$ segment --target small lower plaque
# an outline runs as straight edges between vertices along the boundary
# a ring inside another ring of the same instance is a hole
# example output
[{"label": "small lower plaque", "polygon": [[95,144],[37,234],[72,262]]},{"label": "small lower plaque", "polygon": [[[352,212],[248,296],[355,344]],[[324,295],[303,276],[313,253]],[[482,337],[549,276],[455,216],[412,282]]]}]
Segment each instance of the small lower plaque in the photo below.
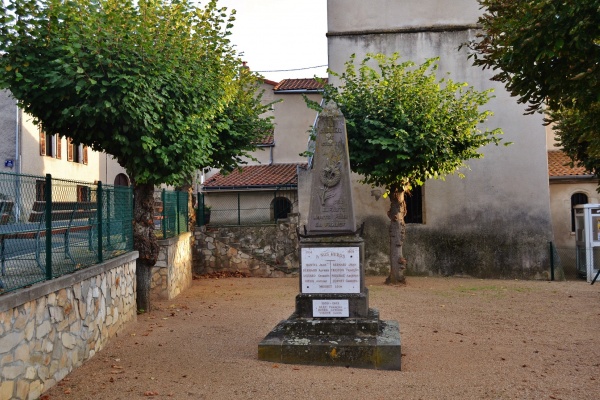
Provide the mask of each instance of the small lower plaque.
[{"label": "small lower plaque", "polygon": [[349,300],[318,300],[314,299],[313,302],[313,317],[325,317],[332,318],[349,317]]}]

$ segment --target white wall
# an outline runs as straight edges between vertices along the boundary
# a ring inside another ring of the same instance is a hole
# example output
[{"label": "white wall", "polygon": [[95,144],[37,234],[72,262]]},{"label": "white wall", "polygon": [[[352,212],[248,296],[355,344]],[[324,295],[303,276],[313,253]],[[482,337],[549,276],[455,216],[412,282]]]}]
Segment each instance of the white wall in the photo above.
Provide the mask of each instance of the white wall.
[{"label": "white wall", "polygon": [[[459,45],[475,38],[477,31],[470,28],[477,22],[478,9],[477,0],[443,1],[426,0],[397,2],[386,0],[328,0],[329,28],[329,67],[335,71],[342,72],[344,63],[354,52],[360,61],[368,52],[399,53],[405,59],[421,62],[428,58],[440,56],[439,77],[450,71],[452,80],[467,82],[478,90],[495,89],[495,97],[485,106],[496,114],[486,123],[489,128],[501,127],[505,133],[503,141],[515,143],[508,147],[489,146],[484,149],[485,159],[468,161],[470,169],[463,180],[451,175],[446,181],[428,181],[424,187],[426,220],[424,225],[409,225],[406,250],[410,272],[424,274],[464,274],[483,277],[491,276],[516,277],[543,277],[548,267],[547,241],[552,239],[547,168],[546,135],[541,115],[523,116],[524,106],[519,104],[498,83],[490,81],[491,73],[472,66],[465,49],[458,51]],[[376,210],[371,213],[363,211],[375,205],[374,199],[355,197],[357,213],[368,215],[364,220],[373,225],[387,224],[386,217]],[[384,252],[385,234],[380,235],[381,229],[370,232],[378,238],[372,240],[374,246]],[[441,26],[453,25],[452,29],[439,31]],[[463,24],[462,30],[455,26]],[[372,34],[368,31],[384,32]]]}]

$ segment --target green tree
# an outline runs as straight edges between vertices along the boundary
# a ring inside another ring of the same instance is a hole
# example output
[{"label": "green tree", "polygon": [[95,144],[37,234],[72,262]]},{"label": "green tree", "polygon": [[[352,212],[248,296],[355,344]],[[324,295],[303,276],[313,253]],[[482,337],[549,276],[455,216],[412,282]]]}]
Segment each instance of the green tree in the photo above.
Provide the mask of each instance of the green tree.
[{"label": "green tree", "polygon": [[134,246],[140,253],[138,264],[138,307],[148,309],[149,269],[156,262],[158,251],[152,220],[154,186],[160,184],[180,185],[186,183],[197,169],[208,166],[230,169],[237,165],[259,137],[269,130],[272,122],[258,118],[268,108],[255,96],[258,85],[257,77],[244,68],[229,39],[234,13],[230,14],[213,0],[203,7],[197,7],[188,0],[5,0],[0,15],[0,87],[9,89],[24,110],[34,116],[46,132],[72,138],[76,142],[112,154],[127,171],[135,185]]},{"label": "green tree", "polygon": [[[449,79],[438,80],[435,75],[437,59],[430,59],[418,66],[411,62],[398,63],[398,54],[388,57],[381,54],[367,56],[356,70],[354,55],[345,65],[345,73],[329,72],[341,81],[339,88],[329,84],[325,86],[324,100],[336,102],[346,118],[351,169],[364,177],[364,183],[385,188],[391,202],[388,214],[390,221],[390,274],[385,283],[395,284],[405,282],[404,271],[407,264],[401,250],[405,236],[405,195],[412,187],[421,185],[428,179],[443,179],[446,175],[455,173],[462,177],[461,168],[467,168],[465,160],[484,157],[478,150],[489,143],[499,144],[499,129],[481,131],[478,126],[492,114],[488,111],[479,111],[479,106],[483,105],[490,99],[490,91],[478,92],[463,83],[456,83]],[[375,60],[377,68],[369,66]]]},{"label": "green tree", "polygon": [[600,0],[557,1],[553,0],[478,0],[485,12],[479,19],[483,29],[477,40],[467,44],[474,51],[471,56],[475,65],[493,69],[496,73],[493,79],[504,83],[508,91],[521,102],[529,104],[528,112],[546,112],[548,123],[553,123],[560,143],[573,161],[577,161],[600,177],[600,51]]}]

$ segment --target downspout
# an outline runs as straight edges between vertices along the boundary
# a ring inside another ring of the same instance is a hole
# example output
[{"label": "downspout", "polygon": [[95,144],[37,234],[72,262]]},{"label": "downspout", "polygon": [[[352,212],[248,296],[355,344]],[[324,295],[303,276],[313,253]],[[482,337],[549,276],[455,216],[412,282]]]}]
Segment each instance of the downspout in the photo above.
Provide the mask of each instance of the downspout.
[{"label": "downspout", "polygon": [[20,151],[20,145],[19,141],[20,137],[20,109],[17,103],[16,106],[16,112],[15,135],[15,159],[16,173],[20,173],[21,171],[21,167],[20,162],[21,164]]},{"label": "downspout", "polygon": [[[20,153],[21,149],[20,142],[20,138],[21,128],[20,130],[21,111],[17,103],[15,103],[16,109],[15,132],[15,161],[16,173],[20,174],[22,169],[21,166],[21,160]],[[21,193],[20,177],[16,179],[15,198],[15,217],[16,221],[20,221],[20,215]]]}]

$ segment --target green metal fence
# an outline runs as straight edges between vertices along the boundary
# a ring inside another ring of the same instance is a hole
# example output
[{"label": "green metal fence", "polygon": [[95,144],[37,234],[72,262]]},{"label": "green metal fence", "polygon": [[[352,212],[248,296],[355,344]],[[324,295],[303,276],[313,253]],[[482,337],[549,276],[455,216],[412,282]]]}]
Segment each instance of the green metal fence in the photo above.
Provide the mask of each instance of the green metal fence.
[{"label": "green metal fence", "polygon": [[198,193],[197,225],[201,226],[208,224],[216,226],[235,225],[273,224],[279,219],[286,218],[290,213],[297,212],[298,203],[297,192],[297,185],[283,185],[271,190],[207,192]]},{"label": "green metal fence", "polygon": [[112,258],[133,249],[133,234],[132,225],[133,215],[132,188],[52,178],[51,175],[40,176],[6,173],[0,173],[0,292],[7,292],[42,281],[51,279]]},{"label": "green metal fence", "polygon": [[172,191],[163,189],[155,191],[154,196],[154,216],[155,234],[158,238],[165,239],[173,237],[188,231],[188,199],[189,193],[181,191]]},{"label": "green metal fence", "polygon": [[591,249],[579,248],[574,245],[571,247],[558,247],[549,241],[551,268],[551,272],[560,269],[564,270],[565,278],[569,280],[581,279],[585,279],[587,275],[587,259],[586,254],[590,251],[594,251],[594,259],[596,264],[599,264],[594,266],[596,269],[600,268],[600,249]]}]

